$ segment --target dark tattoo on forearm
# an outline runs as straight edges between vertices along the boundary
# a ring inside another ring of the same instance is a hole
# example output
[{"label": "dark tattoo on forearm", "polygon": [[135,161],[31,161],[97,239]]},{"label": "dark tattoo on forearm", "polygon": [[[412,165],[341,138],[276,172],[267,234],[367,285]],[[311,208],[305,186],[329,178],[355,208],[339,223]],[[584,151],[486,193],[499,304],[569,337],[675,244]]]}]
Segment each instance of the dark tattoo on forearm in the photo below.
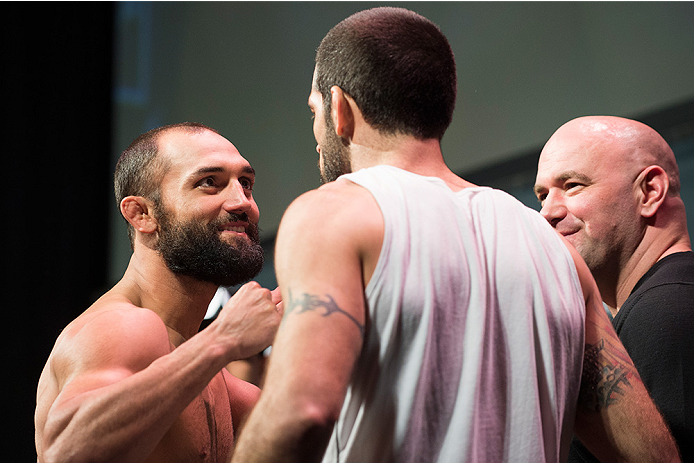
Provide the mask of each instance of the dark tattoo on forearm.
[{"label": "dark tattoo on forearm", "polygon": [[295,309],[299,309],[295,314],[301,314],[309,311],[314,312],[321,308],[326,309],[322,316],[326,317],[336,313],[342,314],[350,319],[358,328],[362,337],[364,336],[365,327],[353,316],[339,307],[332,296],[327,294],[324,300],[316,295],[304,293],[298,298],[294,299],[290,289],[288,292],[289,300],[285,302],[285,314],[289,314],[295,311]]},{"label": "dark tattoo on forearm", "polygon": [[598,411],[618,402],[624,394],[626,387],[632,388],[627,376],[627,370],[620,364],[613,364],[604,351],[605,341],[601,340],[597,345],[586,344],[583,366],[584,370],[580,393],[580,403],[586,408],[592,411]]}]

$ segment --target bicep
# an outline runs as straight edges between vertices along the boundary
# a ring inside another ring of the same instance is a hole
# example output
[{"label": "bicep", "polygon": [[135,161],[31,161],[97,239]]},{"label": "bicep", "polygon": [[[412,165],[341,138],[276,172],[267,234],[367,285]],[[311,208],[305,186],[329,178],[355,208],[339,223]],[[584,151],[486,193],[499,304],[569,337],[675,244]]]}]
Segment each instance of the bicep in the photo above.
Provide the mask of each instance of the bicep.
[{"label": "bicep", "polygon": [[342,297],[330,288],[305,288],[290,285],[285,303],[285,315],[274,343],[267,377],[264,389],[269,389],[279,383],[284,383],[289,390],[302,393],[335,411],[340,406],[356,360],[360,353],[363,340],[364,327],[363,304]]},{"label": "bicep", "polygon": [[[311,202],[296,204],[285,214],[278,234],[276,256],[276,271],[284,302],[284,316],[274,343],[264,390],[281,378],[292,378],[295,387],[331,407],[339,407],[363,342],[366,319],[359,241],[361,233],[354,218],[350,219],[350,206],[337,210],[330,202],[319,205]],[[273,371],[282,373],[274,377]],[[340,197],[328,199],[339,201]]]}]

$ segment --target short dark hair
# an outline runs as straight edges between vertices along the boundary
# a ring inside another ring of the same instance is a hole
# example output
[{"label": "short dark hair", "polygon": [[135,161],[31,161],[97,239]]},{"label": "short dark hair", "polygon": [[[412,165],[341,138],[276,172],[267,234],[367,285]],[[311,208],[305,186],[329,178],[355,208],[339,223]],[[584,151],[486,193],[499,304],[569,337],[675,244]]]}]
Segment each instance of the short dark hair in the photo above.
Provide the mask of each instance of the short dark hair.
[{"label": "short dark hair", "polygon": [[[114,191],[118,207],[126,196],[140,196],[150,200],[157,204],[161,204],[160,191],[160,186],[163,176],[168,169],[168,161],[159,156],[158,140],[161,135],[172,130],[183,130],[195,133],[207,130],[217,133],[217,131],[205,125],[195,122],[184,122],[155,128],[137,137],[122,153],[116,165],[114,175]],[[128,233],[132,247],[134,243],[134,229],[128,222]]]},{"label": "short dark hair", "polygon": [[353,98],[368,123],[382,132],[390,134],[403,133],[421,139],[436,138],[440,140],[451,122],[457,93],[457,82],[455,60],[449,43],[436,24],[416,13],[402,8],[382,7],[361,11],[345,19],[330,30],[316,50],[316,85],[322,96],[326,109],[330,109],[330,87],[337,86]]}]

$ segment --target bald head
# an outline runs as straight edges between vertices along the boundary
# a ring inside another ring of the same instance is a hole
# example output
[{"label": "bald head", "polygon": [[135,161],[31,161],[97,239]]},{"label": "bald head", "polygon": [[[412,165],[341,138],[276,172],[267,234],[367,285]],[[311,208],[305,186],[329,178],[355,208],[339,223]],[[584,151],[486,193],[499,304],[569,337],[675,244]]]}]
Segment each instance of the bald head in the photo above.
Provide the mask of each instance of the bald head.
[{"label": "bald head", "polygon": [[656,131],[642,123],[624,118],[604,116],[589,116],[575,119],[561,126],[548,141],[541,152],[536,179],[535,192],[542,205],[541,215],[577,249],[593,273],[606,301],[612,306],[616,303],[615,288],[625,268],[635,268],[634,260],[648,253],[651,258],[642,264],[646,270],[661,256],[674,249],[687,249],[688,243],[684,205],[679,195],[680,183],[678,170],[672,150]]},{"label": "bald head", "polygon": [[679,172],[673,151],[664,139],[652,128],[638,121],[612,116],[586,116],[569,121],[558,129],[546,144],[541,156],[572,155],[579,156],[588,152],[596,154],[601,159],[594,159],[595,162],[611,166],[614,174],[622,174],[628,176],[635,176],[643,169],[651,165],[658,165],[668,174],[670,195],[679,195],[680,187]]}]

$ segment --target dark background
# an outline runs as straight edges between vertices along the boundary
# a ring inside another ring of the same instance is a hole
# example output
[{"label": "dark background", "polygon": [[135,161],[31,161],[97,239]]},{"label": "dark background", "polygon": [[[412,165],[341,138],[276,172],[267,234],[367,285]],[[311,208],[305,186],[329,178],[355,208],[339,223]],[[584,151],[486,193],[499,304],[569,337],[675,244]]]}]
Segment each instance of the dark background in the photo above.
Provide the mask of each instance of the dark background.
[{"label": "dark background", "polygon": [[111,3],[2,3],[0,7],[2,115],[2,133],[3,293],[2,311],[4,333],[2,344],[4,378],[2,389],[4,427],[0,459],[9,462],[36,462],[33,438],[33,421],[36,387],[42,367],[59,332],[66,324],[88,306],[106,283],[109,215],[105,204],[111,204],[110,171],[112,33],[115,4]]}]

